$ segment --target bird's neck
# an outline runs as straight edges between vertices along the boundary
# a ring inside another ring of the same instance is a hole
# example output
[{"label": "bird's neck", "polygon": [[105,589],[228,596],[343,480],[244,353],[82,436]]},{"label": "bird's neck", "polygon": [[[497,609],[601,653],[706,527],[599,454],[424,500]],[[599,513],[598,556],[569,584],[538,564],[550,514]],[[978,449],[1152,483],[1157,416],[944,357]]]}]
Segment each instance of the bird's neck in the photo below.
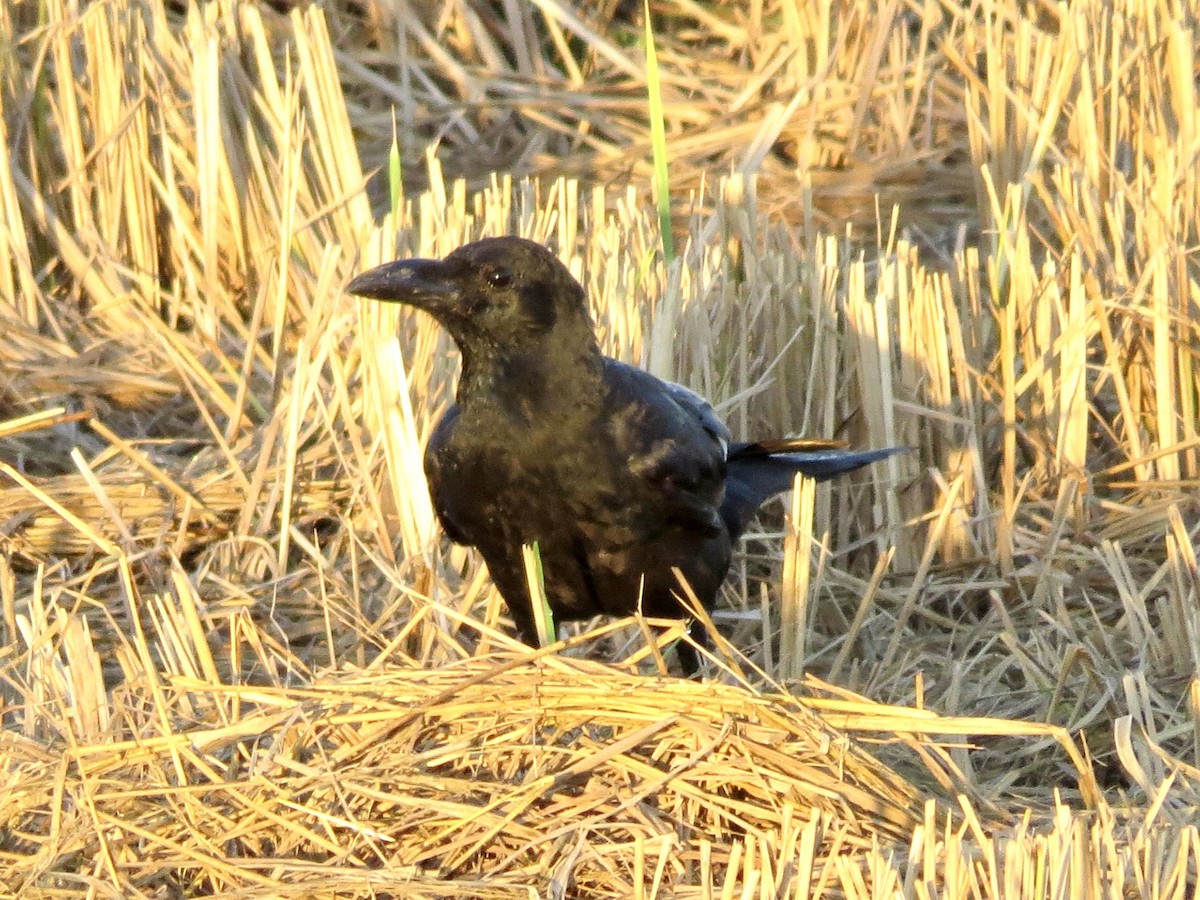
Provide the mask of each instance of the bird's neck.
[{"label": "bird's neck", "polygon": [[560,409],[574,410],[594,404],[599,399],[603,381],[603,358],[593,338],[586,341],[549,340],[522,348],[475,348],[474,352],[463,355],[462,371],[457,392],[458,403],[465,411],[477,406],[505,410],[510,416],[532,422],[540,418],[553,417]]}]

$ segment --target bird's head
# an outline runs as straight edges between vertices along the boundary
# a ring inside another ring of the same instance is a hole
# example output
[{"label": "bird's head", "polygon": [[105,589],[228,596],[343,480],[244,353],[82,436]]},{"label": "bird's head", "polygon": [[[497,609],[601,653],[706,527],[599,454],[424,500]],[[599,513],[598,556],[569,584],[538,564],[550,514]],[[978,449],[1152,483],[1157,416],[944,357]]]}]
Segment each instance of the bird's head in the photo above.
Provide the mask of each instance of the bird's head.
[{"label": "bird's head", "polygon": [[450,333],[465,356],[500,356],[533,352],[549,343],[551,331],[556,344],[582,339],[590,345],[595,341],[582,287],[559,260],[543,246],[528,240],[510,236],[484,239],[461,247],[442,260],[406,259],[384,264],[355,277],[346,288],[352,294],[377,300],[403,303],[428,312]]}]

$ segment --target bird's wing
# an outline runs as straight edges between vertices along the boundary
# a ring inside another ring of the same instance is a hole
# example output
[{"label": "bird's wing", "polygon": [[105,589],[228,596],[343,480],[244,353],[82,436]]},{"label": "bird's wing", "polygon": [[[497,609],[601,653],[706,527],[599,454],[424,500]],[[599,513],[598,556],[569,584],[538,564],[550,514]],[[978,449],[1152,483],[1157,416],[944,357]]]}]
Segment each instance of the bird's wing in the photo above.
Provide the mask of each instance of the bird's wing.
[{"label": "bird's wing", "polygon": [[731,437],[731,433],[723,421],[718,417],[712,404],[705,398],[686,387],[675,382],[662,381],[671,399],[691,414],[718,443],[723,455],[727,456]]},{"label": "bird's wing", "polygon": [[460,544],[471,544],[462,527],[456,521],[455,512],[452,506],[450,493],[443,486],[443,479],[445,460],[444,452],[460,414],[460,409],[456,403],[450,407],[436,425],[425,450],[424,465],[431,498],[438,518],[446,535],[454,542]]},{"label": "bird's wing", "polygon": [[646,372],[612,360],[606,360],[606,415],[610,436],[628,471],[637,479],[638,492],[650,502],[641,505],[669,524],[693,527],[705,532],[723,528],[718,513],[724,488],[725,456],[730,434],[706,400],[679,385],[662,381]]}]

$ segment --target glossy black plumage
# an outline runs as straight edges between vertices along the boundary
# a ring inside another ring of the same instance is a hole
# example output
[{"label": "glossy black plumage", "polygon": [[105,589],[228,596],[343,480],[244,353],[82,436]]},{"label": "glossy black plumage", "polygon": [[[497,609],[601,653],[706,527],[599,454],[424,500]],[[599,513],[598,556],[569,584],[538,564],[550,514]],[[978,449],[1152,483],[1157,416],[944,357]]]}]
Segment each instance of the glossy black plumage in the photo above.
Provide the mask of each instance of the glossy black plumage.
[{"label": "glossy black plumage", "polygon": [[[692,392],[600,354],[582,288],[552,253],[536,243],[511,236],[469,243],[442,260],[399,260],[355,277],[347,290],[360,296],[409,304],[430,313],[447,329],[462,353],[462,371],[455,404],[436,426],[426,450],[425,465],[438,518],[452,540],[479,548],[525,642],[537,643],[522,556],[522,545],[538,542],[548,601],[557,622],[603,614],[625,615],[640,608],[648,617],[684,616],[673,568],[679,568],[700,601],[710,608],[729,569],[732,546],[764,500],[790,487],[797,472],[825,479],[891,455],[900,448],[851,453],[827,442],[781,440],[735,444],[707,401]],[[680,646],[680,662],[690,674],[699,666],[694,649]]]}]

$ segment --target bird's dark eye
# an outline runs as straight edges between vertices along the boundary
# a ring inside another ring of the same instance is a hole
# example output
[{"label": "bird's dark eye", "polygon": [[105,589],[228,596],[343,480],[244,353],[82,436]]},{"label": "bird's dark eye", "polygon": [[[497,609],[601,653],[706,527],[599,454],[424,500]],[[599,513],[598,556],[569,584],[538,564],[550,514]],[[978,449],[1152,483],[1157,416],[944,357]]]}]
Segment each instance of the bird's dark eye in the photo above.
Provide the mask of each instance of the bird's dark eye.
[{"label": "bird's dark eye", "polygon": [[513,278],[512,274],[509,270],[502,268],[491,268],[486,272],[485,277],[489,285],[494,288],[501,289],[511,285]]}]

